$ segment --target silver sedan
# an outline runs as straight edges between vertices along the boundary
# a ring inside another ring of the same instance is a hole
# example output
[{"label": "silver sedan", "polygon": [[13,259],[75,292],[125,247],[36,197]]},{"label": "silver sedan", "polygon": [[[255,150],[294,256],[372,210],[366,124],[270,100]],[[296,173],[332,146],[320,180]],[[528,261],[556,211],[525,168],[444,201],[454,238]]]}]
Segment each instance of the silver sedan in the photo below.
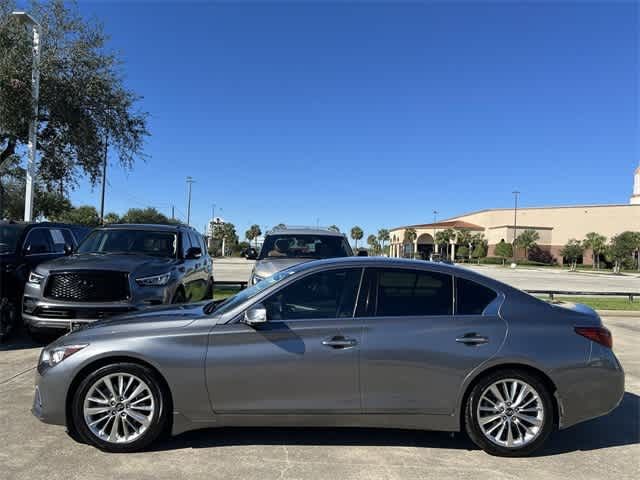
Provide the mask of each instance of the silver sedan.
[{"label": "silver sedan", "polygon": [[494,455],[524,456],[541,447],[555,428],[563,429],[609,412],[619,404],[624,392],[624,372],[613,352],[611,335],[594,311],[581,305],[550,305],[509,286],[461,268],[435,263],[359,257],[316,261],[286,269],[222,302],[156,308],[99,322],[65,336],[43,349],[40,357],[33,411],[43,422],[64,425],[87,442],[112,453],[143,449],[163,433],[177,434],[195,428],[229,426],[349,426],[465,431],[479,447]]}]

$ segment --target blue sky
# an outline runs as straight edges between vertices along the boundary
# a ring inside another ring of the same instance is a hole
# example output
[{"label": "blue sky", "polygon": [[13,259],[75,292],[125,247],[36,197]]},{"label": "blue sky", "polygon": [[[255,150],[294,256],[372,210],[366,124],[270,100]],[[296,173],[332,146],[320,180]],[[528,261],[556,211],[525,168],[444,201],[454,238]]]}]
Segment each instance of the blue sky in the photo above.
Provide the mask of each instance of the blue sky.
[{"label": "blue sky", "polygon": [[[587,203],[626,203],[631,192],[633,171],[640,160],[639,139],[638,6],[632,2],[564,2],[334,3],[92,2],[80,2],[81,14],[99,18],[112,38],[111,47],[122,52],[126,84],[144,97],[139,106],[150,113],[149,160],[125,174],[112,159],[106,210],[121,212],[130,207],[156,206],[168,214],[173,203],[181,216],[186,214],[186,175],[194,176],[192,224],[201,229],[211,215],[211,203],[217,204],[222,216],[235,223],[241,236],[250,224],[337,224],[345,230],[358,223],[367,234],[380,228],[431,221],[433,208],[443,218],[478,209],[513,205],[512,190],[520,189],[522,206]],[[72,196],[74,202],[99,205],[99,191],[83,183]]]}]

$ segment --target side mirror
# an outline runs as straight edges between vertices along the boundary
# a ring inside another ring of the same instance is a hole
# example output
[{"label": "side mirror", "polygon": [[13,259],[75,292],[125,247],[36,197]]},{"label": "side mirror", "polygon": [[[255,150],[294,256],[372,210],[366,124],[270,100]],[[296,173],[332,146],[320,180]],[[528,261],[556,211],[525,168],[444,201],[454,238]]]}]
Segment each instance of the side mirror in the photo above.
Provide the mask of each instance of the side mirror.
[{"label": "side mirror", "polygon": [[366,250],[360,250],[357,252],[357,256],[360,257],[367,257],[368,255],[368,251]]},{"label": "side mirror", "polygon": [[199,247],[192,247],[187,250],[185,257],[187,259],[199,259],[202,255],[202,249]]},{"label": "side mirror", "polygon": [[259,303],[250,307],[244,314],[244,323],[250,326],[255,327],[259,326],[268,322],[266,309],[264,305]]},{"label": "side mirror", "polygon": [[67,257],[68,256],[72,254],[74,250],[72,245],[68,244],[65,244],[64,247],[64,253]]}]

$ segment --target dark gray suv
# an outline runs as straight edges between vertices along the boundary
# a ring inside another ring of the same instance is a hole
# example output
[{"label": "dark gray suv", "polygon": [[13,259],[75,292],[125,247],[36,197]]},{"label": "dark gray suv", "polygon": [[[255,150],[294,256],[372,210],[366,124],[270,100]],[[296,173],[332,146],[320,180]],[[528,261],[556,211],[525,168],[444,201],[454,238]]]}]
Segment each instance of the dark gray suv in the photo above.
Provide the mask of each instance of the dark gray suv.
[{"label": "dark gray suv", "polygon": [[40,264],[29,273],[22,304],[23,319],[30,332],[36,337],[53,329],[68,330],[85,323],[118,314],[134,311],[150,306],[211,299],[213,290],[213,267],[202,236],[191,227],[162,225],[128,225],[113,225],[93,230],[71,255]]}]

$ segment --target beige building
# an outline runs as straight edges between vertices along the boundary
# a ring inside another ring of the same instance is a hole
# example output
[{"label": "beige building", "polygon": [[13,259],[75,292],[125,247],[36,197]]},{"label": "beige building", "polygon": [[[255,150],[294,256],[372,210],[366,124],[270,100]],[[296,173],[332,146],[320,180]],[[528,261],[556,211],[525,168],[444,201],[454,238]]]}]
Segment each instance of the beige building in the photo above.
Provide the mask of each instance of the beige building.
[{"label": "beige building", "polygon": [[[626,230],[640,231],[640,167],[635,170],[633,192],[629,204],[611,205],[592,205],[518,208],[516,213],[515,209],[490,209],[473,212],[434,223],[402,226],[390,230],[390,256],[395,257],[413,256],[414,252],[427,259],[432,252],[439,253],[439,246],[435,244],[434,239],[437,233],[450,228],[483,234],[488,244],[488,256],[494,256],[495,245],[503,240],[510,244],[525,229],[534,229],[539,235],[538,246],[552,255],[559,264],[563,262],[560,250],[571,239],[583,240],[588,232],[596,232],[610,238]],[[418,235],[414,242],[405,242],[405,230],[413,227]],[[583,258],[583,264],[592,264],[591,251],[586,251]],[[454,258],[456,245],[452,246],[449,254]],[[518,252],[519,257],[524,256],[524,252]]]}]

